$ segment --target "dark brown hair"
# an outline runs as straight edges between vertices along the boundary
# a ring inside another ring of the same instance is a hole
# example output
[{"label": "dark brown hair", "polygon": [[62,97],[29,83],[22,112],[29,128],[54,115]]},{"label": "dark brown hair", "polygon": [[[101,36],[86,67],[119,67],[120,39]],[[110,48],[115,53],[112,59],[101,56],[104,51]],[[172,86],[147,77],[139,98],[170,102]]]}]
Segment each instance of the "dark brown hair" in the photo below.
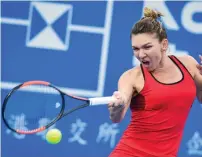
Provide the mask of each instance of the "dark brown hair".
[{"label": "dark brown hair", "polygon": [[150,9],[146,7],[144,9],[144,17],[137,22],[133,27],[131,32],[131,36],[143,33],[151,33],[151,34],[155,33],[157,38],[158,38],[160,42],[164,39],[166,38],[167,40],[167,34],[165,29],[161,22],[159,21],[158,20],[159,17],[164,16],[161,13],[155,10]]}]

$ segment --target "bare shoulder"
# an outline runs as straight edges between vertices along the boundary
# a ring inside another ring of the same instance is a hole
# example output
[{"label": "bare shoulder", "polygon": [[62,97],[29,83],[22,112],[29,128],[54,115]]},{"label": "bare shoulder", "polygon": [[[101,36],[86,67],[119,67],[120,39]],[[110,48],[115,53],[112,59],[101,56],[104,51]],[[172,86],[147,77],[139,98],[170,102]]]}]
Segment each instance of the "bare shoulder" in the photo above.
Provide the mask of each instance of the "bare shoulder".
[{"label": "bare shoulder", "polygon": [[189,55],[182,55],[184,56],[180,56],[177,58],[181,60],[179,61],[183,61],[181,62],[188,64],[193,64],[191,65],[196,64],[197,64],[197,62],[194,57],[193,57]]},{"label": "bare shoulder", "polygon": [[142,74],[141,67],[139,66],[135,66],[137,67],[134,67],[126,71],[121,75],[120,79],[129,80],[133,80]]},{"label": "bare shoulder", "polygon": [[140,66],[136,66],[136,67],[130,69],[123,73],[119,80],[119,84],[126,85],[126,84],[132,87],[133,87],[134,91],[134,93],[138,92],[143,88],[144,82],[144,77]]},{"label": "bare shoulder", "polygon": [[196,69],[196,67],[197,63],[198,64],[194,57],[193,57],[189,55],[182,55],[184,56],[179,56],[177,57],[183,64],[188,70],[192,75],[193,77]]}]

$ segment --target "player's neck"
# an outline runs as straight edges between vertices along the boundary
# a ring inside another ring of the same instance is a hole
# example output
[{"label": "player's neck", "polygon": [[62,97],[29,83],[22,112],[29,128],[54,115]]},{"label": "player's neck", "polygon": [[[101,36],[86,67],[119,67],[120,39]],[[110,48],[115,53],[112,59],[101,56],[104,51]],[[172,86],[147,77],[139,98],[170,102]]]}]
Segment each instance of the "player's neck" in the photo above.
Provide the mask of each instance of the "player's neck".
[{"label": "player's neck", "polygon": [[170,71],[172,67],[172,62],[170,58],[165,54],[162,58],[162,61],[161,59],[159,66],[152,72],[155,73],[166,73]]}]

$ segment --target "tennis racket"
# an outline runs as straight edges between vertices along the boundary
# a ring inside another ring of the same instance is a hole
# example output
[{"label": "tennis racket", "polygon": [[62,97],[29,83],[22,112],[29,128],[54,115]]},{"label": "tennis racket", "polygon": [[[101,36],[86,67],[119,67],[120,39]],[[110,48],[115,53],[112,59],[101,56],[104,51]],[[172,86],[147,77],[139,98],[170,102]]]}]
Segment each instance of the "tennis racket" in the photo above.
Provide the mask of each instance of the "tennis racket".
[{"label": "tennis racket", "polygon": [[[32,134],[40,132],[45,130],[51,126],[59,120],[65,116],[79,109],[84,108],[90,106],[107,104],[115,99],[111,97],[85,98],[71,95],[63,92],[54,85],[48,82],[42,81],[29,81],[18,85],[11,90],[6,96],[3,102],[2,107],[2,118],[6,126],[12,131],[21,134]],[[71,109],[66,111],[65,108],[67,105],[67,101],[69,105],[70,104],[74,104],[74,107]]]}]

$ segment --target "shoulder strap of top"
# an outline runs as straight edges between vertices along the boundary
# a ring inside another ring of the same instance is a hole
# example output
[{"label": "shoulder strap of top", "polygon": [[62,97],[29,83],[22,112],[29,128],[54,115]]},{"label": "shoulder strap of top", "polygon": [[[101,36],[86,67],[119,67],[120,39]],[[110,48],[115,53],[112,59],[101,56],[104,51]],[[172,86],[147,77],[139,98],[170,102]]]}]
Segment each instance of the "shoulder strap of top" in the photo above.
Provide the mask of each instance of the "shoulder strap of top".
[{"label": "shoulder strap of top", "polygon": [[177,63],[177,65],[184,74],[187,74],[191,76],[191,78],[193,78],[189,71],[185,66],[176,56],[172,55],[169,56],[176,65]]}]

